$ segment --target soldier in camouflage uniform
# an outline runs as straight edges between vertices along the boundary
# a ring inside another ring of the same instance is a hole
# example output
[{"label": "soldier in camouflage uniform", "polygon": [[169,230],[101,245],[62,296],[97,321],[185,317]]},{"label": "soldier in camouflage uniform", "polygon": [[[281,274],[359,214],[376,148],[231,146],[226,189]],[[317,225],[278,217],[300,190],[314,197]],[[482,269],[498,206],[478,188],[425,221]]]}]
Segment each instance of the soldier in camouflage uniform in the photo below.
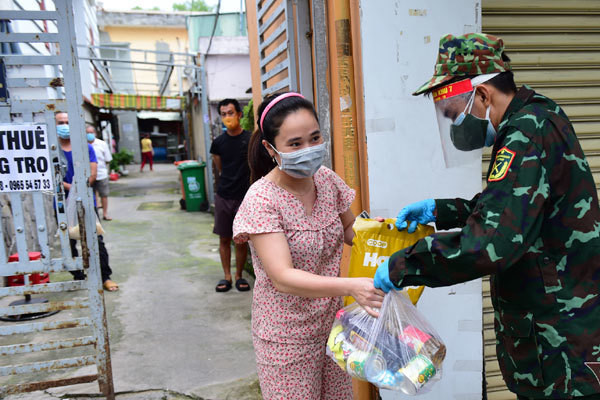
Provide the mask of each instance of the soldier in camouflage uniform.
[{"label": "soldier in camouflage uniform", "polygon": [[499,364],[508,387],[522,399],[599,399],[600,384],[596,376],[600,358],[600,212],[595,184],[590,169],[569,119],[557,104],[526,86],[516,89],[501,39],[485,34],[468,34],[460,37],[449,35],[442,38],[434,77],[413,94],[432,93],[435,99],[443,95],[439,88],[484,74],[499,73],[500,80],[511,81],[515,90],[499,90],[493,78],[474,87],[471,111],[479,117],[481,128],[469,130],[479,143],[490,134],[484,114],[494,130],[492,161],[487,174],[487,188],[471,200],[457,199],[426,200],[406,207],[398,215],[397,226],[404,229],[411,220],[409,231],[419,223],[435,222],[438,229],[460,228],[460,231],[437,233],[421,240],[411,247],[398,252],[378,268],[374,285],[385,290],[413,285],[447,286],[490,275]]}]

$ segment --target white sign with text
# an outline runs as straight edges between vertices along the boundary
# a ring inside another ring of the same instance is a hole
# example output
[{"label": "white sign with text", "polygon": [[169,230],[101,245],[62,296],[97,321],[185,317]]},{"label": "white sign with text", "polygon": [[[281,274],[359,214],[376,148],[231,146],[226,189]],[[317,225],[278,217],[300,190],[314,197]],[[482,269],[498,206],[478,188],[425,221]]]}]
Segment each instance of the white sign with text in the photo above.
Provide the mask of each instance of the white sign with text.
[{"label": "white sign with text", "polygon": [[0,193],[15,192],[45,191],[53,190],[52,167],[49,151],[49,144],[46,124],[0,124]]}]

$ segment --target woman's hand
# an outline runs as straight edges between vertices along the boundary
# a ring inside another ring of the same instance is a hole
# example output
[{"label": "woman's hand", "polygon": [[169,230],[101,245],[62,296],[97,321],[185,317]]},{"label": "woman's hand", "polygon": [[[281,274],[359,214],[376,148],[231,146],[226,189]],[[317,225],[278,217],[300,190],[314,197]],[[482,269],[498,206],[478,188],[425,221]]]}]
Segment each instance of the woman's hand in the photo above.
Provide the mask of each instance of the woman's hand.
[{"label": "woman's hand", "polygon": [[352,278],[351,281],[352,282],[351,287],[350,294],[357,302],[360,305],[371,315],[375,317],[379,317],[379,313],[373,309],[376,308],[381,308],[385,293],[379,289],[375,289],[372,278]]}]

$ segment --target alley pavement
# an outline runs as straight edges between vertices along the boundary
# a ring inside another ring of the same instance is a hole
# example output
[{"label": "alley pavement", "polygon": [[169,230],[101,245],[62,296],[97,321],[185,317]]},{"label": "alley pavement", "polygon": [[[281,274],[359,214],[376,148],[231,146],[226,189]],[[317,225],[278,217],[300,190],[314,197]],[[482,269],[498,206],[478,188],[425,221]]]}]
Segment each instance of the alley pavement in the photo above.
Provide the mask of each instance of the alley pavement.
[{"label": "alley pavement", "polygon": [[[239,292],[234,288],[226,293],[215,293],[216,282],[223,278],[218,251],[218,237],[212,233],[213,217],[210,213],[180,211],[179,200],[181,196],[177,169],[171,164],[155,164],[154,171],[140,173],[137,165],[129,165],[130,175],[110,184],[109,215],[113,221],[102,221],[106,232],[105,239],[113,272],[112,278],[121,288],[116,292],[104,292],[106,306],[114,384],[118,400],[161,399],[225,399],[246,400],[261,399],[252,345],[250,323],[252,292]],[[98,398],[99,385],[95,382],[30,393],[8,396],[7,400],[37,400]],[[77,369],[71,374],[94,373],[94,366]],[[69,279],[57,273],[53,280]],[[252,277],[245,273],[245,278],[253,285]],[[4,298],[1,305],[15,299]]]}]

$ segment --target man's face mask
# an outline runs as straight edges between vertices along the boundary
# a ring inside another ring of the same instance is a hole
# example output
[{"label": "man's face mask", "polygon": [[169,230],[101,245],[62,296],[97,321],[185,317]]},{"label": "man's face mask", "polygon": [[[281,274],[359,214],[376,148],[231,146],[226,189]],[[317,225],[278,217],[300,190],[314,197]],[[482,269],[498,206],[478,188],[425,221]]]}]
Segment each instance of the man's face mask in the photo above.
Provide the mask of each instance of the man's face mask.
[{"label": "man's face mask", "polygon": [[494,143],[496,135],[494,127],[489,118],[490,110],[489,105],[486,110],[486,115],[484,119],[479,118],[471,114],[471,110],[473,105],[476,91],[474,91],[465,109],[456,119],[452,124],[450,128],[450,135],[452,142],[457,149],[463,151],[470,151],[483,148],[485,146],[489,147]]},{"label": "man's face mask", "polygon": [[71,138],[70,137],[70,132],[69,125],[67,124],[56,125],[57,134],[60,138],[65,139]]},{"label": "man's face mask", "polygon": [[325,158],[327,149],[327,144],[323,143],[292,152],[286,153],[279,152],[276,148],[269,143],[269,146],[279,155],[281,160],[278,164],[279,169],[291,176],[297,178],[303,178],[312,177],[320,168]]},{"label": "man's face mask", "polygon": [[223,117],[222,120],[223,124],[225,125],[228,130],[236,130],[239,126],[240,125],[239,116],[235,115],[236,116],[231,116]]}]

